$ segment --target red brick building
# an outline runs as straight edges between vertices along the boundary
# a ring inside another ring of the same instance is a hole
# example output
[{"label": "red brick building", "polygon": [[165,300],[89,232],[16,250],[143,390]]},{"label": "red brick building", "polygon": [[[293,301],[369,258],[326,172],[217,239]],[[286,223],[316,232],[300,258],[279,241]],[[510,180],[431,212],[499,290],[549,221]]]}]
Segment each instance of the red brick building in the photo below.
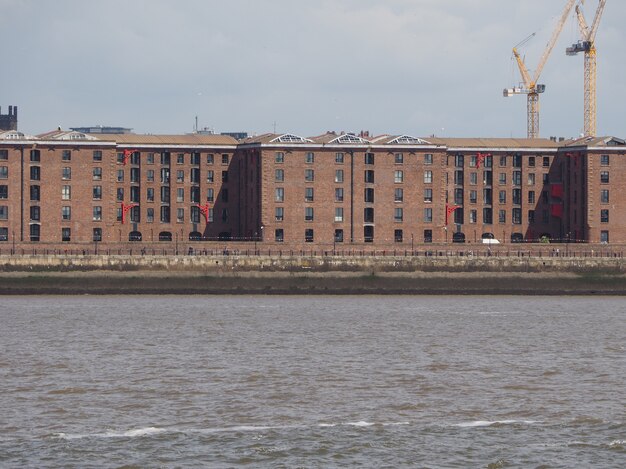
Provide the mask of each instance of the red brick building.
[{"label": "red brick building", "polygon": [[57,130],[37,137],[30,137],[14,131],[0,134],[0,183],[0,197],[5,203],[0,206],[0,239],[17,242],[48,243],[119,243],[131,241],[169,241],[232,236],[232,228],[238,226],[237,175],[232,162],[237,142],[229,136],[205,135],[162,136],[123,134],[93,136],[78,132]]},{"label": "red brick building", "polygon": [[405,135],[377,136],[329,133],[309,139],[290,134],[267,134],[238,141],[229,136],[197,134],[179,135],[95,134],[59,130],[34,137],[15,131],[0,132],[0,241],[23,245],[78,246],[91,243],[147,245],[151,243],[203,243],[216,240],[241,240],[296,247],[334,247],[338,245],[392,246],[427,243],[480,242],[487,237],[503,243],[541,240],[626,243],[626,216],[621,189],[624,183],[626,142],[617,138],[567,140],[417,138]]},{"label": "red brick building", "polygon": [[597,243],[626,243],[626,199],[623,191],[626,186],[626,143],[623,139],[612,137],[597,138],[583,138],[566,142],[560,150],[555,170],[562,174],[566,202],[563,223],[565,232],[574,239]]}]

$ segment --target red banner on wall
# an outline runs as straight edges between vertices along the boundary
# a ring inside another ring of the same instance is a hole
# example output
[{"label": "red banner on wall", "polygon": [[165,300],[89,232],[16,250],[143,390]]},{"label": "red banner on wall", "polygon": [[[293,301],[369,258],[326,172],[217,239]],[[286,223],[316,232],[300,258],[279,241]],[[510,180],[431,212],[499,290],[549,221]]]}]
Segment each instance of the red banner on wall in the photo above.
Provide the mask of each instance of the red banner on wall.
[{"label": "red banner on wall", "polygon": [[551,186],[551,196],[555,198],[563,198],[564,191],[562,183],[553,183]]},{"label": "red banner on wall", "polygon": [[554,217],[562,218],[564,210],[564,208],[563,204],[552,204],[551,207],[551,215]]}]

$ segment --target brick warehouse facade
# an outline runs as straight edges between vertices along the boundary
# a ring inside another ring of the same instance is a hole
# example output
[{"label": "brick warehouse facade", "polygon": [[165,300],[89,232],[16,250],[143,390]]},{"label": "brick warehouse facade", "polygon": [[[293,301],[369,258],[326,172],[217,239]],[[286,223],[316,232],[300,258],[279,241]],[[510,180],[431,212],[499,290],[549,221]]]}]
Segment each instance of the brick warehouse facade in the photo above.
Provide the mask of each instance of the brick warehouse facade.
[{"label": "brick warehouse facade", "polygon": [[546,236],[551,240],[626,243],[626,216],[622,194],[626,143],[614,137],[560,141],[545,139],[450,139],[384,135],[375,137],[331,133],[309,138],[288,134],[269,134],[238,141],[228,136],[195,134],[183,135],[92,134],[58,130],[34,137],[15,131],[0,132],[0,242],[24,245],[79,246],[91,243],[145,245],[149,243],[202,243],[215,240],[241,240],[300,247],[348,245],[391,246],[427,243],[480,242],[484,238],[494,238],[502,242],[537,241]]},{"label": "brick warehouse facade", "polygon": [[[31,138],[14,131],[0,134],[0,183],[0,202],[6,202],[0,205],[0,239],[36,243],[120,243],[128,241],[167,241],[231,236],[232,227],[238,227],[237,176],[233,161],[237,142],[229,137],[210,135],[170,136],[106,135],[95,137],[77,132],[66,132],[61,130]],[[215,210],[219,210],[219,215],[214,217]]]}]

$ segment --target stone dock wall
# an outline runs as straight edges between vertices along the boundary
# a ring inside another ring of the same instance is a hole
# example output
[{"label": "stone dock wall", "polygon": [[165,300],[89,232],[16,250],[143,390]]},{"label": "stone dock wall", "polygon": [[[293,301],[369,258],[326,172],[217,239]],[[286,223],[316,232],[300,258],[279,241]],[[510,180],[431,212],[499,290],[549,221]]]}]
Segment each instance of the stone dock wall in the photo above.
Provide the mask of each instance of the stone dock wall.
[{"label": "stone dock wall", "polygon": [[546,257],[518,256],[503,257],[443,256],[249,256],[222,255],[204,256],[162,256],[66,255],[14,256],[0,256],[0,294],[447,294],[539,294],[543,295],[582,294],[626,295],[626,261],[621,257]]},{"label": "stone dock wall", "polygon": [[536,257],[525,255],[501,257],[481,257],[452,255],[434,256],[260,256],[215,255],[211,256],[193,255],[166,256],[138,255],[64,255],[12,256],[0,256],[0,272],[67,272],[71,271],[178,272],[225,274],[239,272],[289,272],[296,273],[319,272],[354,272],[358,273],[395,272],[531,272],[592,273],[615,274],[626,272],[626,259],[621,257]]}]

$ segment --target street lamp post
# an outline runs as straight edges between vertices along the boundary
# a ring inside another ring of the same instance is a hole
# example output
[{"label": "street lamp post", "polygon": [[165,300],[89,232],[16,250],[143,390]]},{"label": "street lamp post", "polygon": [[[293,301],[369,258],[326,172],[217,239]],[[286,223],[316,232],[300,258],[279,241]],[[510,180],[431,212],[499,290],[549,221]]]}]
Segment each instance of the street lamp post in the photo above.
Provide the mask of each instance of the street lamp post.
[{"label": "street lamp post", "polygon": [[264,240],[264,226],[265,225],[261,224],[260,229],[260,241],[263,242]]}]

